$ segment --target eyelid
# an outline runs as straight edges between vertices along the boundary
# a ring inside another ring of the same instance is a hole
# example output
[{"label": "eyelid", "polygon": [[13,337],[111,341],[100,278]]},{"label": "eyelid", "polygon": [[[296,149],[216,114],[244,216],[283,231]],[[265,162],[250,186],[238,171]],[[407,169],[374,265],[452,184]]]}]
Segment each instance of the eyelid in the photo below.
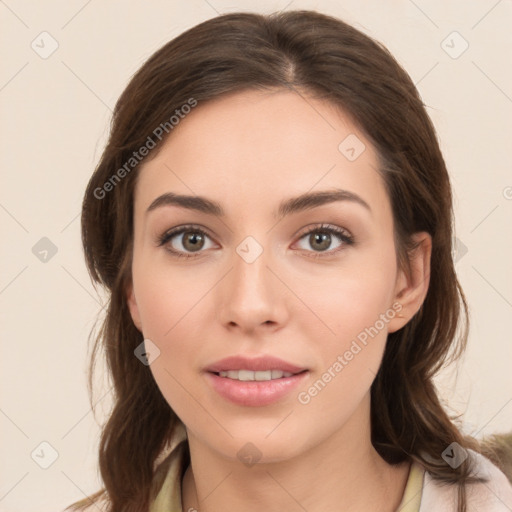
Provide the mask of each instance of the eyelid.
[{"label": "eyelid", "polygon": [[306,227],[301,230],[297,236],[299,239],[310,233],[318,231],[331,232],[335,233],[341,236],[342,235],[348,238],[354,238],[351,234],[347,229],[333,224],[325,223],[316,223]]}]

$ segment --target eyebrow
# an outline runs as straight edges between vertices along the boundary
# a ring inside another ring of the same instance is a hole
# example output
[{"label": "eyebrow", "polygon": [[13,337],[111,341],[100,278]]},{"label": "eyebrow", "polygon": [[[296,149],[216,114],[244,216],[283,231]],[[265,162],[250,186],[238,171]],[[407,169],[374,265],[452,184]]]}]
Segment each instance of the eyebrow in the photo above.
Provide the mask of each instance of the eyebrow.
[{"label": "eyebrow", "polygon": [[[299,212],[335,202],[346,201],[361,205],[371,213],[371,209],[367,202],[355,193],[346,190],[338,189],[330,190],[305,193],[295,197],[287,199],[281,202],[277,210],[274,214],[274,218],[281,218],[291,214]],[[169,192],[156,198],[147,209],[146,213],[161,207],[171,205],[219,217],[225,217],[225,212],[221,205],[217,202],[207,198],[199,196],[182,195]]]}]

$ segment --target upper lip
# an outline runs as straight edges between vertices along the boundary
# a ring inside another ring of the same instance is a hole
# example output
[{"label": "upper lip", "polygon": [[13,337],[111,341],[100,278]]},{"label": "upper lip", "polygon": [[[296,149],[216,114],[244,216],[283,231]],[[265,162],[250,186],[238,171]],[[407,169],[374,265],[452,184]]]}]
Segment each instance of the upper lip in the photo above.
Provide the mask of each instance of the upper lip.
[{"label": "upper lip", "polygon": [[206,369],[206,371],[217,373],[221,371],[238,370],[243,370],[241,369],[256,371],[279,370],[295,374],[303,371],[307,369],[295,365],[273,356],[263,356],[252,358],[245,357],[240,355],[234,355],[220,360],[210,365]]}]

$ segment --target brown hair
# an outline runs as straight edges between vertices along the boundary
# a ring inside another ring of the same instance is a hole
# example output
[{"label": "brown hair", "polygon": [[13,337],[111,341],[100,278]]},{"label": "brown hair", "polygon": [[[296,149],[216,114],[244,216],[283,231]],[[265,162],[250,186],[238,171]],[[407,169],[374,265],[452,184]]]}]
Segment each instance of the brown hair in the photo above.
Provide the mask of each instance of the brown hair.
[{"label": "brown hair", "polygon": [[[432,237],[431,273],[428,294],[420,310],[402,330],[389,334],[382,363],[371,389],[372,444],[389,464],[407,460],[420,462],[436,480],[459,485],[459,511],[465,510],[465,484],[474,480],[471,457],[454,469],[441,458],[443,451],[454,441],[466,449],[481,450],[476,440],[462,434],[445,412],[434,387],[433,376],[445,363],[456,359],[465,348],[467,337],[467,305],[455,273],[452,251],[453,210],[449,178],[433,126],[413,82],[385,47],[341,20],[312,11],[291,11],[265,15],[241,13],[222,15],[191,28],[153,54],[131,80],[115,106],[109,140],[85,192],[82,215],[82,240],[89,272],[94,282],[106,287],[109,293],[108,309],[92,353],[89,377],[90,393],[97,349],[102,343],[115,394],[113,409],[102,431],[98,461],[105,489],[71,506],[76,510],[101,497],[107,498],[111,512],[146,511],[154,495],[154,462],[180,421],[162,395],[149,369],[134,356],[134,350],[144,339],[134,326],[127,307],[126,288],[130,282],[133,235],[133,198],[138,164],[127,170],[126,164],[162,123],[192,98],[200,104],[225,94],[250,89],[268,90],[287,89],[328,101],[346,112],[375,146],[392,207],[399,266],[406,269],[411,234],[426,230]],[[124,166],[121,180],[112,181],[113,174]]]}]

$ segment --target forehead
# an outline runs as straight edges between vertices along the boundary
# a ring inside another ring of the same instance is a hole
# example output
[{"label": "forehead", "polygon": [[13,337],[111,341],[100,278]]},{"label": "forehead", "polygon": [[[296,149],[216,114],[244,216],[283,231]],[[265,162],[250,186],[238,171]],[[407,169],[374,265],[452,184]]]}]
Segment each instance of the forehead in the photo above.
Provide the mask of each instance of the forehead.
[{"label": "forehead", "polygon": [[384,187],[378,168],[378,158],[373,146],[343,112],[328,102],[318,100],[296,92],[284,91],[267,92],[250,90],[231,94],[199,105],[182,119],[159,150],[157,156],[141,166],[136,191],[136,208],[147,208],[158,195],[170,191],[183,194],[209,196],[224,204],[246,210],[278,202],[285,196],[295,196],[309,191],[341,188],[362,196],[369,202],[386,200]]}]

